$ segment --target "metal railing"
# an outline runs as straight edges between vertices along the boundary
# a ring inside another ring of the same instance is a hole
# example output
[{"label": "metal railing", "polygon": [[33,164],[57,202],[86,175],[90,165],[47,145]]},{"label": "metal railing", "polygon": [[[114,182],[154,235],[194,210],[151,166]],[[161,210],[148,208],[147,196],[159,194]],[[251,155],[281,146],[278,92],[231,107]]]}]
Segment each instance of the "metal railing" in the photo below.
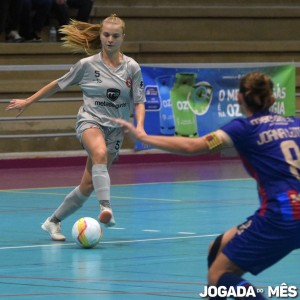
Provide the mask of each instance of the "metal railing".
[{"label": "metal railing", "polygon": [[[8,117],[0,117],[0,122],[19,121],[45,121],[54,120],[52,121],[59,120],[72,120],[72,119],[76,120],[77,115],[62,115],[58,116],[57,115],[53,116],[30,116]],[[0,139],[5,139],[36,138],[43,138],[62,137],[66,137],[75,136],[75,131],[72,133],[68,132],[56,133],[44,133],[28,134],[24,133],[20,134],[1,134]],[[83,101],[81,97],[74,97],[70,98],[66,97],[64,98],[49,98],[40,100],[39,102],[55,103],[56,102],[79,102]],[[0,100],[0,104],[8,104],[10,100],[7,99]]]}]

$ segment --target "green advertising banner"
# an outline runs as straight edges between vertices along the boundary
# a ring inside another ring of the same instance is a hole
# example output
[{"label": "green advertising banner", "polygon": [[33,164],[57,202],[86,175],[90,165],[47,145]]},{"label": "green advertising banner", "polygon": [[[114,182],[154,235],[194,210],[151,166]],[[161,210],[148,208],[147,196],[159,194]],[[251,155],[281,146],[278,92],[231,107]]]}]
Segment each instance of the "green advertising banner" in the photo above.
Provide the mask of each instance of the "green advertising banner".
[{"label": "green advertising banner", "polygon": [[296,71],[295,66],[291,65],[287,65],[285,66],[281,66],[279,70],[275,69],[274,71],[270,70],[269,74],[273,80],[274,86],[274,95],[276,99],[276,103],[272,106],[272,111],[281,115],[289,116],[291,115],[295,115],[296,109],[296,103],[295,99],[296,99],[295,91],[296,81],[295,83],[296,77]]},{"label": "green advertising banner", "polygon": [[[141,66],[145,85],[146,107],[145,129],[149,134],[162,135],[174,135],[194,137],[204,135],[217,129],[234,118],[243,116],[239,110],[237,99],[240,78],[247,73],[255,71],[263,72],[269,75],[272,79],[274,83],[274,94],[277,102],[271,107],[272,111],[281,115],[295,115],[296,106],[295,103],[295,66],[291,64],[272,64],[274,65],[242,66],[234,68],[215,66],[209,67],[187,68],[148,66]],[[136,141],[135,150],[142,150],[150,147],[148,147]]]}]

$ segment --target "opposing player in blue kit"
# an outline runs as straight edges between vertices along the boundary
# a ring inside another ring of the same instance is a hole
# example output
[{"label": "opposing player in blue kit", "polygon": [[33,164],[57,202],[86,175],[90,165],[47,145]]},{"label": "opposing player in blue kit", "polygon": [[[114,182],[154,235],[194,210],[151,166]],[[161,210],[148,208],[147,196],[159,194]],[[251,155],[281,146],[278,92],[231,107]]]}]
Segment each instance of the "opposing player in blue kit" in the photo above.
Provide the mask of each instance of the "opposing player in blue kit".
[{"label": "opposing player in blue kit", "polygon": [[48,232],[53,240],[62,241],[66,239],[61,231],[60,222],[80,208],[94,190],[100,205],[99,221],[108,226],[116,225],[110,201],[110,178],[108,169],[117,157],[123,141],[124,135],[120,126],[110,120],[109,117],[129,119],[133,112],[135,113],[138,131],[144,132],[145,100],[143,81],[140,67],[136,61],[122,53],[120,49],[125,35],[125,22],[115,15],[105,18],[101,24],[95,24],[73,21],[68,25],[63,26],[61,31],[64,35],[65,45],[75,50],[84,50],[88,53],[95,50],[99,53],[82,59],[73,66],[70,71],[60,78],[49,83],[27,99],[12,99],[5,110],[17,109],[21,113],[32,103],[51,95],[70,86],[78,85],[81,89],[83,94],[83,104],[79,110],[77,117],[76,129],[77,137],[88,154],[87,162],[80,185],[68,194],[62,203],[42,225],[42,229]]},{"label": "opposing player in blue kit", "polygon": [[[204,136],[197,138],[153,136],[140,132],[129,123],[121,119],[114,120],[135,138],[142,142],[173,153],[195,155],[220,150],[224,147],[234,146],[239,153],[245,167],[249,173],[257,182],[260,205],[253,215],[247,218],[246,222],[233,228],[216,238],[209,248],[208,259],[208,285],[217,287],[224,286],[230,289],[243,286],[248,290],[253,290],[256,294],[248,294],[247,299],[265,299],[248,281],[242,278],[243,273],[249,272],[256,275],[276,263],[292,251],[300,247],[300,119],[295,117],[285,117],[272,113],[269,109],[275,101],[273,94],[273,83],[267,75],[259,72],[252,72],[242,77],[239,88],[238,101],[241,111],[245,117],[235,119],[219,129]],[[223,299],[220,295],[213,299]]]}]

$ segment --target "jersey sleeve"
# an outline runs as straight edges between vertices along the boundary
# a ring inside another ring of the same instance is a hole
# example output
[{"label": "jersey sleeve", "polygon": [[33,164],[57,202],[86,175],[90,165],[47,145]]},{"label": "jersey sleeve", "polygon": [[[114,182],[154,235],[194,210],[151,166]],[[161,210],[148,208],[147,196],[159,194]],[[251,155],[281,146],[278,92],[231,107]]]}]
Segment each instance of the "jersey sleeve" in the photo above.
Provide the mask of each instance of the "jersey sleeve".
[{"label": "jersey sleeve", "polygon": [[133,61],[131,61],[132,67],[132,76],[133,74],[132,81],[132,96],[135,104],[136,103],[142,103],[146,102],[144,87],[144,83],[142,75],[141,69],[137,62]]},{"label": "jersey sleeve", "polygon": [[245,139],[248,135],[249,134],[247,125],[244,118],[238,118],[231,121],[225,125],[220,128],[220,130],[224,132],[230,139],[234,145],[235,147],[240,146],[245,144]]},{"label": "jersey sleeve", "polygon": [[84,69],[81,61],[79,61],[74,65],[72,66],[68,73],[67,73],[61,77],[57,80],[59,86],[62,90],[69,86],[81,84],[80,83],[83,78],[84,74]]},{"label": "jersey sleeve", "polygon": [[215,133],[221,141],[222,143],[225,147],[229,147],[233,146],[233,143],[229,135],[224,131],[220,129],[218,129]]}]

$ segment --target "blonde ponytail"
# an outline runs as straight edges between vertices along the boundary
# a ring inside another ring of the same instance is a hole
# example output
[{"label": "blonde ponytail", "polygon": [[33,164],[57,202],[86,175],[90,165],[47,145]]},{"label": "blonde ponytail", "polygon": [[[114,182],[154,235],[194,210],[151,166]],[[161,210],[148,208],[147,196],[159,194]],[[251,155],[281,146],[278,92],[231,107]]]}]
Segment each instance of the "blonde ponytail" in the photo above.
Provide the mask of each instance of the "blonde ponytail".
[{"label": "blonde ponytail", "polygon": [[84,22],[77,21],[72,19],[69,24],[61,27],[59,31],[63,36],[63,42],[62,46],[67,48],[71,48],[73,52],[79,53],[84,52],[90,55],[90,51],[95,51],[101,49],[101,43],[99,35],[100,30],[101,26],[100,24],[92,24]]},{"label": "blonde ponytail", "polygon": [[125,34],[125,25],[124,21],[115,14],[112,14],[101,22],[100,24],[94,24],[73,20],[67,25],[62,26],[59,31],[63,36],[63,42],[62,46],[67,48],[71,48],[73,52],[80,53],[84,52],[90,56],[92,53],[100,50],[102,46],[101,44],[100,35],[101,30],[105,22],[117,24],[121,26],[123,34]]}]

